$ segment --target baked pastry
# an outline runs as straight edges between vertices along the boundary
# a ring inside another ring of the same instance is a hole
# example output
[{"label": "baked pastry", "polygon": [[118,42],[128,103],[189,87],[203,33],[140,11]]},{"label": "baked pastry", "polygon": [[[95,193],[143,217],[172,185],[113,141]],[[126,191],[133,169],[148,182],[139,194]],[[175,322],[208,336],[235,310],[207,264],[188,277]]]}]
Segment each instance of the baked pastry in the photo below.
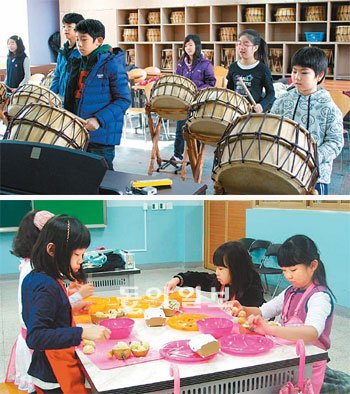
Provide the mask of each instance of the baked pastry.
[{"label": "baked pastry", "polygon": [[130,347],[132,354],[136,357],[144,357],[148,354],[150,346],[149,345],[146,341],[134,341],[130,342]]},{"label": "baked pastry", "polygon": [[91,354],[95,352],[95,347],[92,345],[85,345],[83,348],[83,353],[86,354]]},{"label": "baked pastry", "polygon": [[161,306],[164,312],[166,317],[169,317],[175,315],[177,311],[178,312],[180,308],[180,304],[178,301],[174,300],[168,300],[163,302],[162,306]]},{"label": "baked pastry", "polygon": [[197,353],[198,354],[202,357],[207,357],[217,353],[220,349],[219,342],[210,334],[201,334],[192,338],[189,342],[189,346],[193,352]]},{"label": "baked pastry", "polygon": [[131,350],[127,343],[125,342],[118,342],[117,344],[113,346],[113,347],[108,353],[109,358],[111,358],[115,357],[115,358],[120,360],[124,360],[130,357],[131,355]]}]

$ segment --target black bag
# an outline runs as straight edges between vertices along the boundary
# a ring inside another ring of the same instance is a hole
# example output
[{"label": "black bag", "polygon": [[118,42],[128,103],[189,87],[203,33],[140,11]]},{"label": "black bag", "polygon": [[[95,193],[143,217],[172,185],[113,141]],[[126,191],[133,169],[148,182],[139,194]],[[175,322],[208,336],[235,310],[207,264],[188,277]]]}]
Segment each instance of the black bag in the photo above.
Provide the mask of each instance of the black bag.
[{"label": "black bag", "polygon": [[[103,251],[98,251],[99,255],[96,258],[96,262],[92,259],[83,263],[83,269],[85,273],[91,273],[100,272],[113,271],[116,269],[123,269],[125,266],[125,262],[121,255],[112,251],[104,253]],[[102,264],[101,261],[105,257],[106,259]]]}]

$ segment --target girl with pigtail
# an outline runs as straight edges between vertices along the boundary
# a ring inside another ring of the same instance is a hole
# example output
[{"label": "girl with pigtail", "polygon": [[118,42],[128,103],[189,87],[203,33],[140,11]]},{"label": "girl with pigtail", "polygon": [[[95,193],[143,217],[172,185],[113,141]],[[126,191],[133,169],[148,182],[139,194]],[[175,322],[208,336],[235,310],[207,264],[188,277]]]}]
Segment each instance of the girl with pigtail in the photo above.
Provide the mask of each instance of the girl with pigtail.
[{"label": "girl with pigtail", "polygon": [[253,107],[254,112],[259,113],[268,111],[271,107],[275,99],[275,94],[271,72],[268,67],[267,43],[260,37],[259,33],[251,29],[246,29],[239,34],[237,44],[237,52],[239,59],[231,64],[226,78],[228,81],[227,88],[236,92],[249,99],[249,97],[243,85],[244,82],[254,100]]}]

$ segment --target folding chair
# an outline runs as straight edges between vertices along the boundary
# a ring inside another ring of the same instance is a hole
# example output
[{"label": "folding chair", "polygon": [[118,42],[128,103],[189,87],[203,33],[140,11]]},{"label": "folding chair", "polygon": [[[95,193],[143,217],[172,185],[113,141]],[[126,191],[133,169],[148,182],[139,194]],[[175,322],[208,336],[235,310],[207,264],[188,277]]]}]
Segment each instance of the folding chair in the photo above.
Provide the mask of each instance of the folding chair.
[{"label": "folding chair", "polygon": [[239,239],[239,242],[243,243],[247,250],[248,251],[249,251],[251,244],[256,240],[253,238],[243,238]]},{"label": "folding chair", "polygon": [[[276,295],[278,288],[279,288],[283,278],[283,273],[280,267],[277,268],[277,257],[278,251],[281,245],[282,244],[270,244],[266,250],[265,255],[261,261],[261,266],[257,269],[259,274],[264,276],[266,287],[269,293],[271,294],[272,298]],[[267,275],[279,275],[278,280],[272,295],[270,291],[267,279]],[[275,261],[275,267],[266,263],[273,257]]]},{"label": "folding chair", "polygon": [[255,267],[259,274],[260,274],[260,269],[267,250],[271,243],[270,241],[258,239],[251,243],[251,244],[248,251],[252,257],[253,263]]}]

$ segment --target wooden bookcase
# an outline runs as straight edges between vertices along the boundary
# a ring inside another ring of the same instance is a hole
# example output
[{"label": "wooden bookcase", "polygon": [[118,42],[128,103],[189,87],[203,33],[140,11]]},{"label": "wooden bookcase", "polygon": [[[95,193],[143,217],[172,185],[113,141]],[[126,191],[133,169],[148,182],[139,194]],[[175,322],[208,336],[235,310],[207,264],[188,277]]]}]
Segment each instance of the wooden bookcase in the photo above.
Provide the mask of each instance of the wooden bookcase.
[{"label": "wooden bookcase", "polygon": [[[237,33],[247,28],[252,28],[258,31],[268,44],[271,62],[275,62],[273,54],[279,54],[277,66],[272,69],[273,78],[285,77],[290,75],[290,61],[293,54],[297,49],[307,45],[316,45],[328,51],[330,66],[326,78],[350,80],[350,41],[337,42],[335,36],[337,26],[350,26],[350,20],[344,21],[337,20],[337,10],[339,6],[346,6],[350,4],[348,0],[323,0],[316,2],[301,0],[294,1],[260,0],[255,1],[239,0],[233,4],[232,0],[223,0],[210,3],[210,0],[183,0],[179,2],[168,0],[164,2],[157,0],[150,0],[140,7],[141,1],[131,0],[106,0],[86,2],[79,0],[60,0],[60,9],[61,15],[67,12],[80,12],[86,17],[98,18],[106,25],[106,42],[114,46],[118,46],[125,50],[134,50],[134,59],[136,65],[143,68],[152,65],[169,72],[175,71],[184,37],[189,34],[198,34],[201,38],[204,49],[213,51],[213,64],[228,66],[231,56],[235,56],[235,40],[229,41],[220,41],[220,28],[235,28]],[[306,21],[306,8],[310,6],[324,6],[325,18],[321,21]],[[293,7],[296,21],[280,22],[276,21],[275,15],[278,8]],[[261,22],[245,22],[246,9],[255,7],[263,8],[264,16]],[[305,32],[324,32],[324,38],[323,42],[306,42]],[[149,28],[160,29],[159,41],[153,42],[147,41],[147,32]],[[137,29],[137,40],[130,42],[125,42],[125,29]],[[159,24],[150,24],[148,20],[148,12],[160,12]],[[183,13],[184,19],[175,24],[171,14],[177,11]],[[129,24],[129,13],[137,13],[138,17],[137,24]],[[167,54],[167,62],[163,62]],[[169,68],[162,67],[165,63]]]}]

